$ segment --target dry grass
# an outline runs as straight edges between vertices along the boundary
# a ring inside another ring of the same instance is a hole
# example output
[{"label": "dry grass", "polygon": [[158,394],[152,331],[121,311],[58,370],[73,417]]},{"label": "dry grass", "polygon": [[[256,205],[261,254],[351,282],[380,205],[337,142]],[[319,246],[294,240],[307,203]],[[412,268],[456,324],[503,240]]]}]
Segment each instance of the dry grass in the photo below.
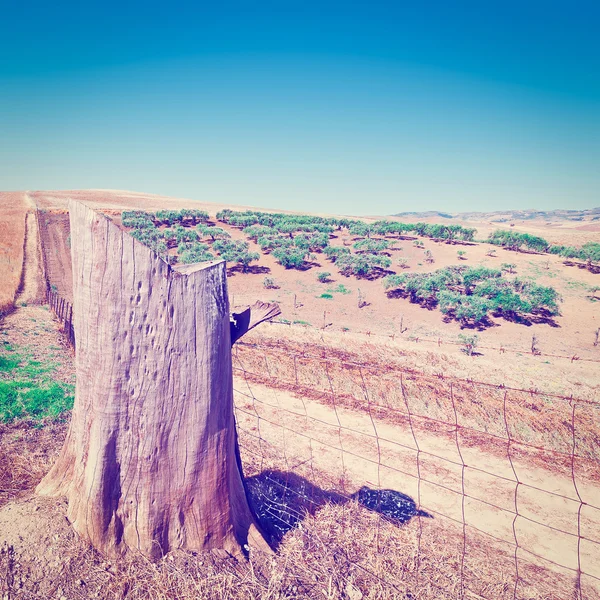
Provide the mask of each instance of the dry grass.
[{"label": "dry grass", "polygon": [[44,425],[37,422],[22,421],[11,425],[0,424],[0,507],[10,501],[26,495],[41,479],[49,469],[61,447],[66,434],[66,424],[48,422]]},{"label": "dry grass", "polygon": [[[4,532],[0,554],[0,594],[10,598],[117,598],[169,600],[200,599],[324,599],[446,599],[463,597],[501,599],[515,597],[515,563],[511,548],[499,548],[482,535],[468,530],[464,541],[461,529],[442,520],[419,517],[399,525],[360,505],[357,501],[337,502],[324,501],[299,515],[297,525],[287,532],[274,556],[255,555],[248,561],[214,553],[174,552],[156,563],[135,555],[114,561],[103,557],[77,538],[64,518],[64,502],[27,497],[58,451],[65,431],[66,425],[49,425],[39,430],[22,423],[4,427],[0,432],[0,489],[9,489],[9,498],[22,497],[0,509],[0,521],[4,510],[11,509],[12,534]],[[548,570],[520,559],[516,598],[547,599],[575,597],[575,582],[572,574]],[[246,460],[245,469],[250,474],[258,474],[277,463],[278,457],[267,452],[257,461]],[[324,490],[334,484],[325,474],[310,468],[311,484]],[[298,505],[288,502],[287,509],[298,510]]]},{"label": "dry grass", "polygon": [[0,192],[0,316],[13,308],[16,294],[21,284],[25,233],[25,223],[27,211],[26,196],[22,193]]},{"label": "dry grass", "polygon": [[282,343],[291,350],[307,348],[306,352],[314,355],[313,348],[321,359],[346,360],[371,365],[377,369],[392,367],[437,376],[441,374],[451,377],[483,381],[493,384],[528,389],[533,388],[547,393],[595,400],[600,392],[600,382],[597,376],[598,363],[566,360],[545,362],[544,358],[527,354],[522,356],[483,349],[483,356],[470,357],[460,350],[459,345],[446,346],[433,350],[431,344],[398,337],[394,340],[377,336],[372,337],[350,333],[342,333],[299,326],[292,327],[276,324],[252,331],[244,337],[244,342],[265,344],[275,346]]}]

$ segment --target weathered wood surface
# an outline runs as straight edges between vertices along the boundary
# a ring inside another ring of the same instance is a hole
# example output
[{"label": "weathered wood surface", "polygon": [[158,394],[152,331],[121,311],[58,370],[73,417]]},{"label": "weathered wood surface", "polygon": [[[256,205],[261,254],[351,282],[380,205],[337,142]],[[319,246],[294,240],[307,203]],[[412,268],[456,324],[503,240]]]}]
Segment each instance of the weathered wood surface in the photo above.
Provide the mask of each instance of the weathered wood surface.
[{"label": "weathered wood surface", "polygon": [[233,410],[230,320],[224,262],[206,263],[178,272],[103,216],[72,200],[70,208],[74,294],[74,324],[77,335],[76,362],[77,379],[75,404],[67,438],[57,462],[37,488],[38,494],[68,497],[68,519],[76,531],[104,553],[116,555],[134,548],[154,558],[176,548],[200,550],[218,548],[236,554],[247,546],[268,550],[248,505],[239,462]]},{"label": "weathered wood surface", "polygon": [[232,313],[231,330],[231,341],[232,345],[246,333],[261,323],[268,320],[272,319],[282,313],[278,304],[272,303],[265,303],[258,300],[255,304],[240,311]]}]

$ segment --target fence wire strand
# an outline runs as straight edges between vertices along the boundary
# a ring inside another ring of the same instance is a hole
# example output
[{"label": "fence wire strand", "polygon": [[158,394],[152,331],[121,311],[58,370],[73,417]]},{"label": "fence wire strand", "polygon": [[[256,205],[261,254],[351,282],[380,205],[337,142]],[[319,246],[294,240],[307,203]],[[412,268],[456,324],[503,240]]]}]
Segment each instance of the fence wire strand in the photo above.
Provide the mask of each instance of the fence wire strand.
[{"label": "fence wire strand", "polygon": [[[382,470],[415,481],[416,552],[414,559],[416,585],[433,583],[422,579],[424,515],[440,518],[456,524],[463,536],[459,563],[458,597],[483,597],[468,588],[467,562],[469,531],[482,536],[512,552],[514,579],[511,596],[516,600],[523,582],[523,567],[529,565],[548,565],[573,574],[573,598],[585,600],[581,576],[600,582],[600,574],[587,570],[583,562],[582,541],[600,555],[600,542],[583,529],[583,510],[585,506],[600,510],[598,506],[584,501],[578,478],[577,459],[590,461],[589,452],[579,447],[576,426],[576,406],[599,408],[599,402],[448,377],[443,378],[447,386],[450,411],[446,420],[415,412],[406,378],[418,386],[441,378],[400,369],[384,376],[395,378],[403,407],[382,406],[371,399],[370,387],[381,371],[371,365],[259,345],[241,343],[234,355],[234,373],[236,380],[244,381],[247,391],[235,388],[239,432],[259,442],[259,452],[244,446],[250,454],[260,454],[262,469],[267,445],[287,470],[293,462],[288,455],[286,441],[283,447],[264,438],[269,434],[260,424],[279,432],[285,441],[292,435],[306,442],[307,457],[295,457],[298,465],[308,468],[313,482],[318,478],[318,458],[324,448],[337,453],[341,470],[339,498],[356,501],[358,492],[351,494],[346,485],[356,488],[366,484],[374,486],[376,495],[375,512],[380,512],[382,495],[385,491]],[[517,417],[510,414],[513,393],[526,394],[531,398],[549,398],[570,403],[570,451],[549,448],[532,440],[526,442],[515,438],[511,430]],[[464,398],[457,398],[455,386],[467,383],[484,397],[495,389],[500,395],[500,409],[505,435],[474,428],[462,418]],[[541,452],[551,469],[550,456],[568,460],[568,477],[572,482],[573,494],[558,485],[555,490],[537,481],[524,480],[519,474],[524,459],[518,452],[524,448]],[[541,531],[552,532],[576,540],[576,566],[530,544],[518,523],[535,525]],[[504,454],[511,476],[465,456],[463,435],[470,433],[504,444]],[[572,530],[565,528],[565,517],[558,523],[543,513],[522,506],[521,496],[525,490],[539,498],[560,499],[566,509],[575,502],[577,507]],[[481,495],[468,483],[470,474],[482,474],[490,480],[512,486],[512,504],[496,501],[493,495]],[[510,518],[510,537],[472,521],[479,507],[487,507]],[[351,407],[339,403],[336,376],[330,369],[336,365],[361,397]],[[441,505],[428,505],[424,498],[423,484],[460,500],[457,514]],[[458,459],[421,444],[429,428],[429,435],[453,441]],[[423,470],[423,459],[458,469],[456,480],[432,475]],[[403,415],[403,425],[392,419],[394,427],[408,431],[410,443],[391,437],[389,428],[383,427],[388,412]],[[374,483],[365,475],[362,479],[348,470],[347,458],[373,467]],[[289,382],[282,374],[283,358],[291,360],[293,373]],[[373,441],[375,449],[362,453],[356,449],[360,439]],[[256,418],[256,431],[250,431],[243,426],[244,416]],[[306,379],[321,377],[325,380],[324,389],[312,386]],[[367,419],[363,426],[353,427],[348,414]],[[316,405],[325,406],[331,411],[330,415],[310,409]],[[278,357],[276,369],[271,365],[267,356],[271,352]],[[375,547],[380,545],[380,518],[375,535]],[[290,480],[279,481],[269,478],[274,486],[287,486]],[[305,495],[302,499],[317,508],[319,503]],[[416,472],[404,466],[409,455]],[[302,409],[294,408],[289,397],[297,399]],[[296,519],[301,519],[301,511],[290,510]],[[314,396],[301,393],[311,389],[318,393]],[[398,589],[392,581],[383,581],[394,589]],[[405,453],[400,460],[394,449]],[[269,402],[265,395],[271,395],[276,402]],[[291,489],[286,494],[297,495],[297,490]]]},{"label": "fence wire strand", "polygon": [[[546,357],[562,359],[572,362],[581,362],[600,363],[600,359],[595,358],[581,357],[576,354],[568,355],[542,352],[538,349],[534,354],[530,348],[515,349],[502,346],[496,346],[478,345],[479,349],[496,351],[501,354],[508,353],[512,353],[520,356],[526,354],[538,357]],[[463,346],[461,342],[445,339],[439,337],[435,339],[412,336],[405,336],[400,333],[385,334],[369,331],[364,331],[352,330],[352,335],[361,335],[395,341],[396,340],[418,344],[426,343],[435,344],[438,348],[445,345],[452,346]],[[284,321],[274,320],[268,323],[276,326],[297,327],[304,329],[315,330],[316,328],[306,325],[301,325]],[[338,332],[342,335],[347,333],[346,329],[342,329]]]}]

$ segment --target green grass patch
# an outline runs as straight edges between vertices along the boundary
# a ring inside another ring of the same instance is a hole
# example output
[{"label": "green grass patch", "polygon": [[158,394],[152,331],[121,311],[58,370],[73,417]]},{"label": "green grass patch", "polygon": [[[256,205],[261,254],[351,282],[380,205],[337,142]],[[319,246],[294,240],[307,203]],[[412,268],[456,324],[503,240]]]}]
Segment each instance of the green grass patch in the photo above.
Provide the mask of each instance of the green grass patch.
[{"label": "green grass patch", "polygon": [[581,281],[573,280],[566,280],[565,283],[566,287],[571,290],[581,290],[588,291],[588,287],[586,283]]},{"label": "green grass patch", "polygon": [[336,287],[327,289],[327,293],[331,294],[338,293],[346,295],[346,294],[350,294],[353,292],[352,291],[346,288],[343,284],[340,284]]},{"label": "green grass patch", "polygon": [[11,372],[20,364],[21,360],[17,355],[0,355],[0,373]]},{"label": "green grass patch", "polygon": [[56,381],[52,376],[58,365],[53,362],[44,363],[32,359],[26,349],[18,352],[11,347],[9,351],[6,347],[0,357],[0,422],[9,422],[16,419],[29,418],[40,421],[46,418],[58,419],[64,412],[72,409],[74,398],[74,385]]},{"label": "green grass patch", "polygon": [[74,386],[70,384],[62,384],[57,382],[47,381],[37,383],[25,380],[16,380],[14,381],[0,381],[0,422],[9,422],[15,419],[30,417],[37,420],[48,417],[56,419],[65,412],[72,409],[74,398]]},{"label": "green grass patch", "polygon": [[16,375],[19,377],[29,379],[36,379],[43,375],[51,373],[55,371],[58,365],[54,363],[43,363],[39,361],[29,360],[23,366],[16,370]]}]

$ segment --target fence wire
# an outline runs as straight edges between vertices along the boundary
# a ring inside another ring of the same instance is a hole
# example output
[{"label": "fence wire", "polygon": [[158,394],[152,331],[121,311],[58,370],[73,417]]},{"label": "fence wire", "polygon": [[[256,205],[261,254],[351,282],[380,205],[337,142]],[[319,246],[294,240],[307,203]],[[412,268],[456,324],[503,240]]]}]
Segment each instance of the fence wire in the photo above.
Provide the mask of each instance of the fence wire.
[{"label": "fence wire", "polygon": [[48,303],[51,309],[61,324],[63,331],[71,345],[75,347],[75,334],[73,322],[73,308],[72,304],[63,298],[47,284],[47,289],[46,294]]},{"label": "fence wire", "polygon": [[[282,532],[302,519],[302,510],[290,511],[285,496],[303,495],[290,484],[290,470],[302,470],[315,482],[323,471],[331,470],[331,481],[339,480],[333,499],[355,500],[372,496],[368,508],[389,518],[384,505],[396,488],[406,504],[406,516],[417,519],[416,577],[418,588],[422,561],[428,558],[421,542],[425,527],[432,527],[430,517],[454,523],[462,538],[457,597],[492,597],[471,591],[465,574],[470,535],[478,534],[513,556],[514,585],[508,597],[521,598],[520,587],[530,566],[570,573],[573,599],[596,598],[600,592],[600,449],[597,433],[600,422],[600,402],[452,377],[438,377],[399,368],[382,368],[369,363],[289,349],[282,345],[239,342],[234,346],[233,358],[236,416],[242,454],[255,455],[271,486],[282,490],[270,504],[269,518],[280,521]],[[273,468],[286,473],[285,477],[271,475]],[[409,485],[415,499],[401,491]],[[375,531],[375,548],[379,550],[379,531]],[[385,581],[393,589],[398,589],[394,581]]]},{"label": "fence wire", "polygon": [[[382,334],[368,330],[363,331],[352,329],[352,335],[363,335],[369,337],[394,341],[411,342],[418,344],[432,344],[438,347],[447,346],[465,346],[461,342],[452,340],[444,339],[440,337],[434,339],[427,337],[408,335],[401,333]],[[545,352],[536,347],[535,352],[533,352],[531,347],[527,348],[518,349],[501,346],[477,345],[478,349],[495,351],[501,354],[510,353],[519,355],[530,354],[540,357],[563,359],[572,362],[581,362],[600,363],[600,358],[581,357],[577,354],[568,355]],[[315,327],[287,321],[274,320],[269,322],[273,326],[297,327],[302,329],[319,330]],[[344,336],[348,333],[345,329],[340,329],[337,333]],[[592,348],[598,345],[594,342]]]}]

